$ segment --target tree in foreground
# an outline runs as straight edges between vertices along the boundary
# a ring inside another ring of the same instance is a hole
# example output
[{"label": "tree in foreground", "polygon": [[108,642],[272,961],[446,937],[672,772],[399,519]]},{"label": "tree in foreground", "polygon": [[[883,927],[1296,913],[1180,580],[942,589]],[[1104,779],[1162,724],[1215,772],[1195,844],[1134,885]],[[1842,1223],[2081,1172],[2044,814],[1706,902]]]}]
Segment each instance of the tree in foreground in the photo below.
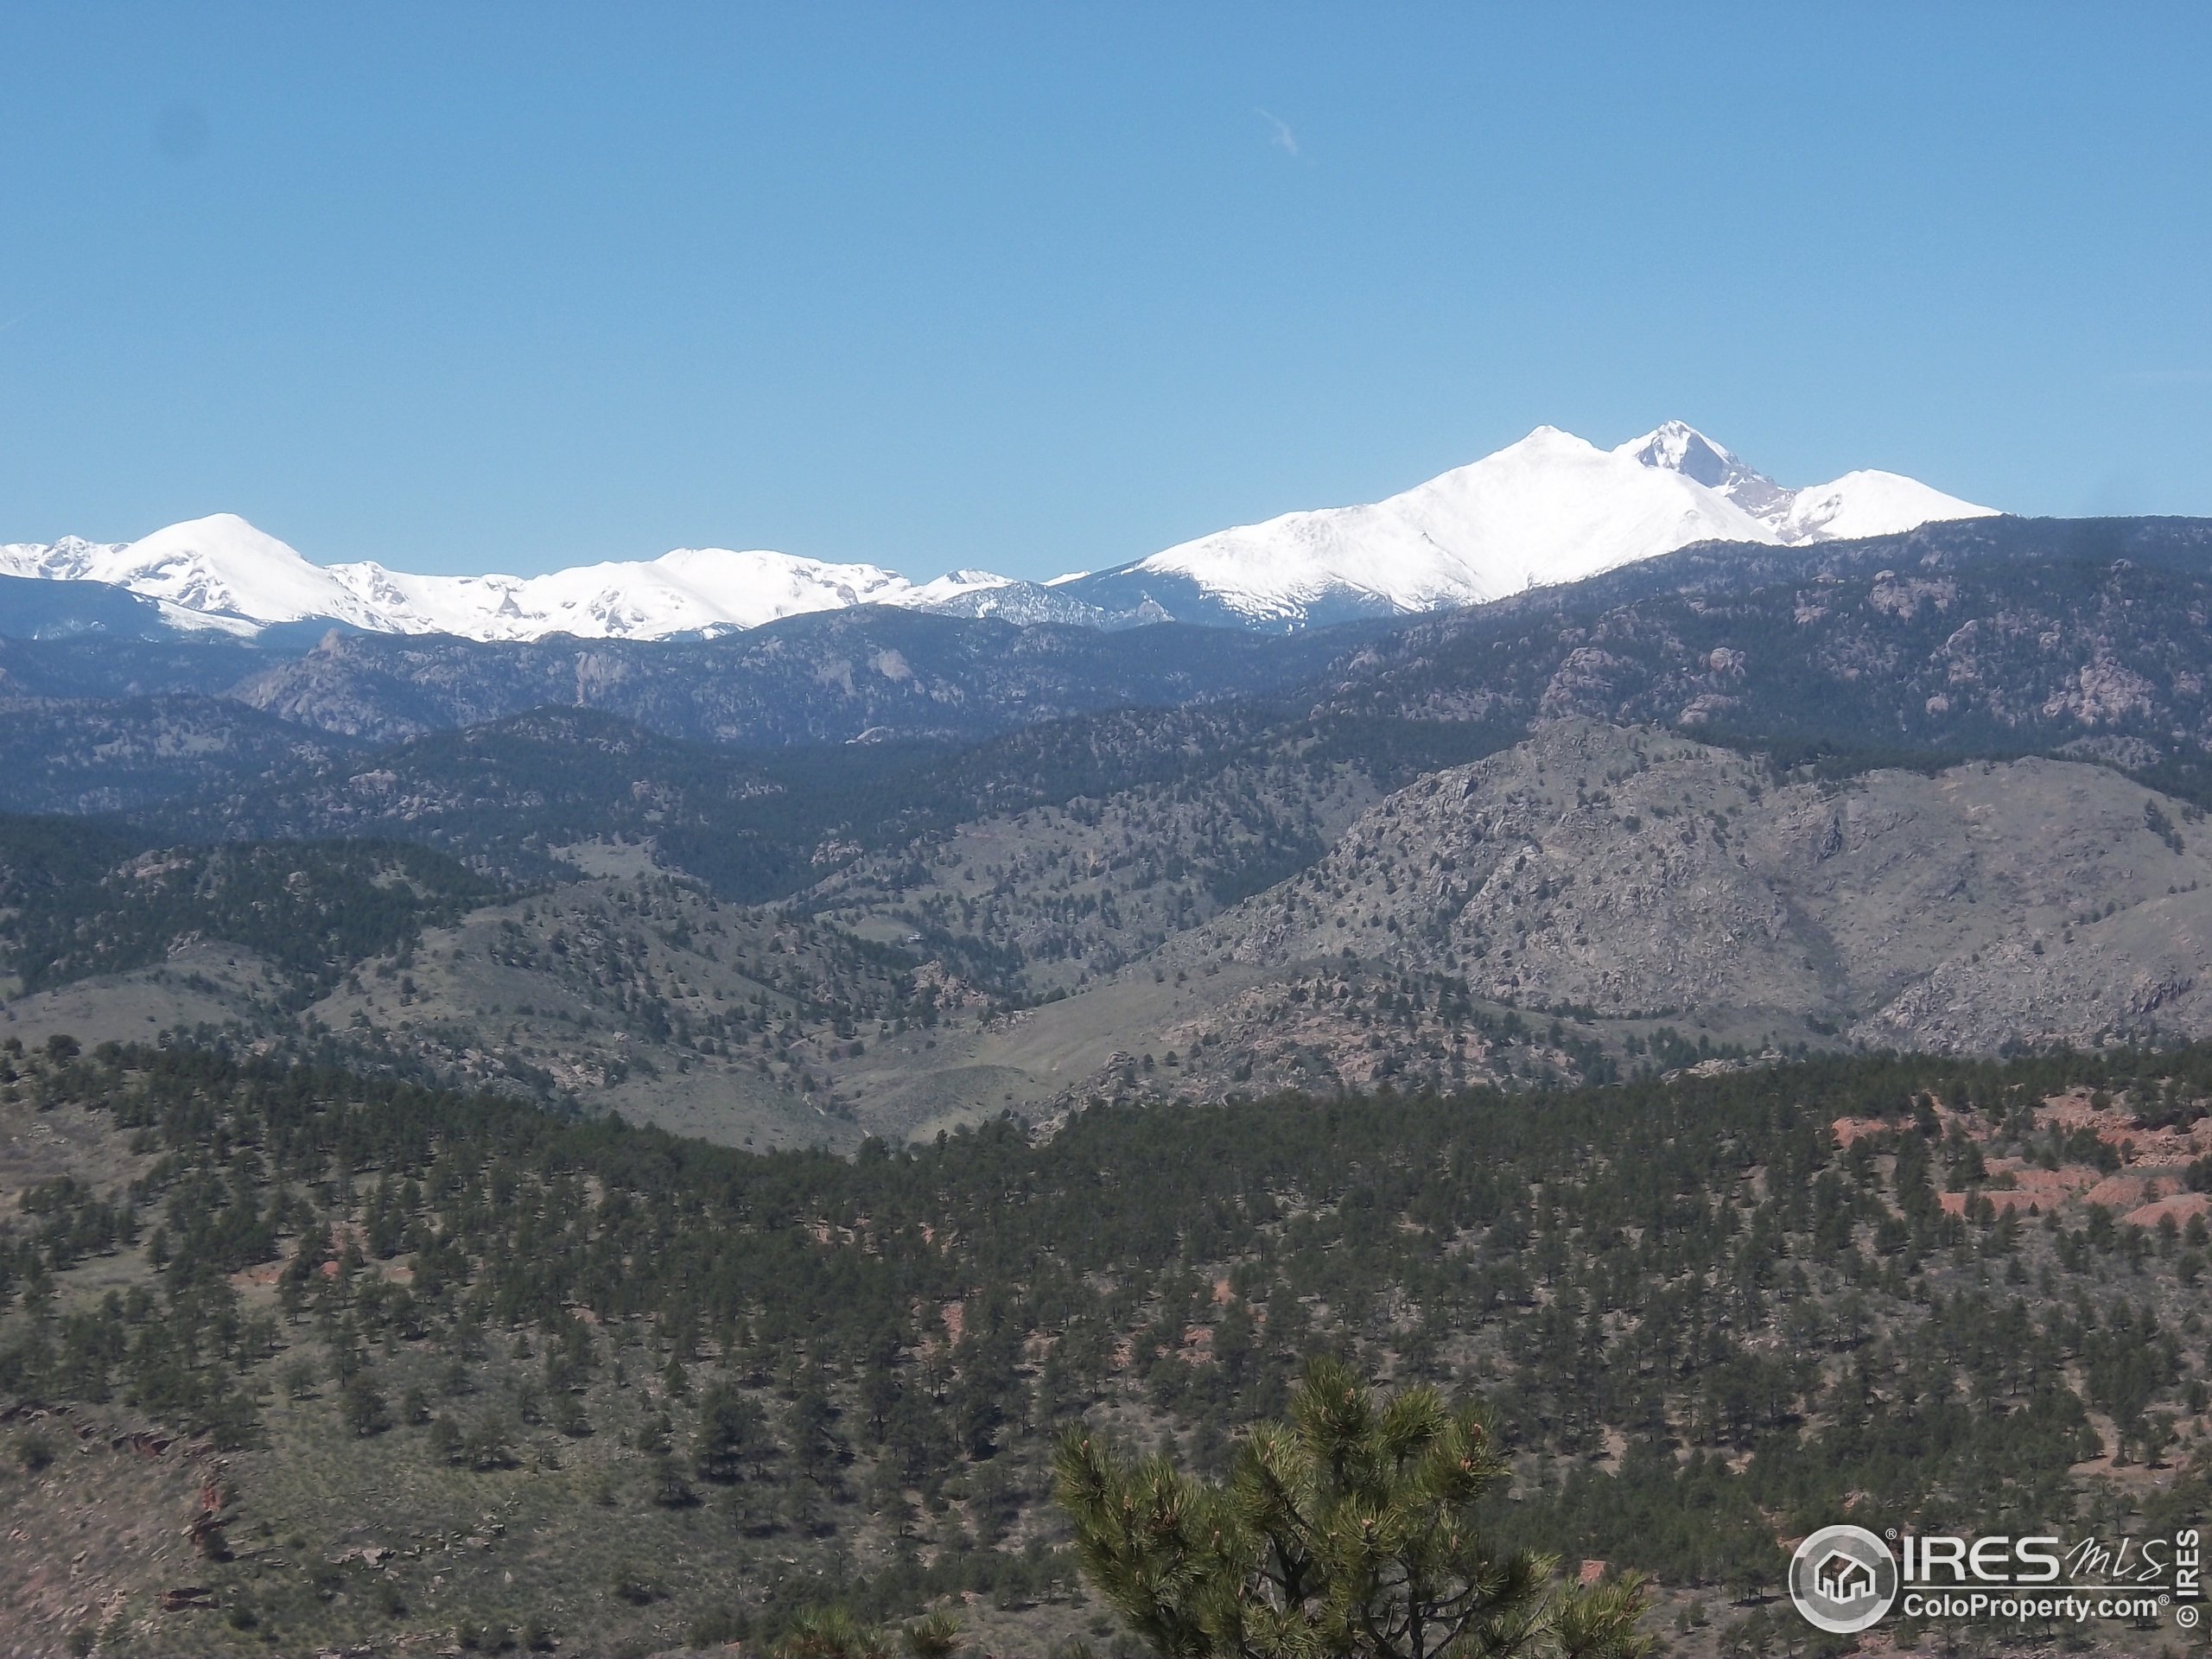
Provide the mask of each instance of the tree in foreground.
[{"label": "tree in foreground", "polygon": [[1255,1427],[1220,1484],[1188,1477],[1163,1458],[1132,1462],[1077,1427],[1062,1437],[1056,1459],[1059,1499],[1072,1523],[1085,1576],[1164,1659],[1641,1659],[1653,1643],[1635,1628],[1646,1604],[1643,1581],[1635,1576],[1586,1587],[1561,1582],[1553,1557],[1488,1546],[1477,1522],[1477,1505],[1508,1473],[1486,1415],[1473,1403],[1450,1404],[1432,1387],[1379,1395],[1343,1363],[1323,1357],[1308,1363],[1286,1423]]},{"label": "tree in foreground", "polygon": [[864,1624],[841,1607],[825,1607],[803,1611],[772,1650],[775,1659],[893,1659],[890,1640],[880,1628]]},{"label": "tree in foreground", "polygon": [[[890,1634],[880,1627],[863,1624],[842,1608],[829,1607],[803,1611],[771,1650],[773,1659],[893,1659],[895,1650]],[[902,1632],[904,1652],[912,1659],[954,1659],[964,1645],[960,1623],[949,1613],[940,1610],[908,1624]]]}]

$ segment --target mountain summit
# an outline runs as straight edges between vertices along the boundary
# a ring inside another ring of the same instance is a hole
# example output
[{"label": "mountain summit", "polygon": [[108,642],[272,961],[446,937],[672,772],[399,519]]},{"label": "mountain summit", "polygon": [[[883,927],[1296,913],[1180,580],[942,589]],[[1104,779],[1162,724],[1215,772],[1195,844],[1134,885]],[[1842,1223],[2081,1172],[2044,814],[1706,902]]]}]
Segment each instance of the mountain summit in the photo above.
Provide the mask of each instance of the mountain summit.
[{"label": "mountain summit", "polygon": [[[1249,623],[1280,625],[1328,620],[1347,612],[1406,612],[1488,601],[1523,588],[1568,581],[1697,541],[1772,541],[1760,523],[1687,474],[1630,461],[1548,425],[1500,451],[1375,504],[1292,513],[1173,546],[1110,575],[1182,578]],[[1173,597],[1159,601],[1180,614]]]},{"label": "mountain summit", "polygon": [[1857,471],[1827,484],[1792,491],[1757,472],[1732,452],[1685,423],[1674,421],[1610,451],[1548,425],[1494,454],[1373,505],[1297,512],[1210,535],[1058,589],[1118,609],[1146,599],[1179,617],[1276,628],[1489,601],[1527,588],[1571,582],[1705,540],[1786,545],[1897,532],[1935,520],[1986,516],[1993,512],[1893,474]]},{"label": "mountain summit", "polygon": [[1789,545],[1894,532],[1933,521],[1992,512],[1895,474],[1863,470],[1804,490],[1783,487],[1687,423],[1670,422],[1611,451],[1548,425],[1499,451],[1376,503],[1295,512],[1216,532],[1115,568],[1036,584],[964,569],[922,585],[875,564],[827,563],[764,550],[681,549],[649,561],[612,562],[532,576],[412,575],[367,562],[323,567],[232,513],[175,524],[131,544],[81,541],[0,546],[0,575],[105,582],[156,601],[174,625],[248,630],[267,624],[327,620],[378,632],[453,634],[484,641],[555,635],[642,639],[750,628],[790,615],[874,603],[1034,622],[1114,626],[1172,619],[1280,631],[1349,618],[1483,603],[1528,588],[1573,581],[1701,541]]},{"label": "mountain summit", "polygon": [[1618,447],[1616,451],[1649,467],[1678,473],[1719,493],[1754,517],[1773,524],[1777,508],[1785,514],[1792,493],[1752,468],[1734,454],[1683,422],[1670,420],[1654,430]]},{"label": "mountain summit", "polygon": [[1853,471],[1827,484],[1792,490],[1782,486],[1687,423],[1673,420],[1616,450],[1646,467],[1678,473],[1709,488],[1768,526],[1783,545],[1894,533],[1929,522],[1990,515],[1993,511],[1946,494],[1906,476],[1877,470]]}]

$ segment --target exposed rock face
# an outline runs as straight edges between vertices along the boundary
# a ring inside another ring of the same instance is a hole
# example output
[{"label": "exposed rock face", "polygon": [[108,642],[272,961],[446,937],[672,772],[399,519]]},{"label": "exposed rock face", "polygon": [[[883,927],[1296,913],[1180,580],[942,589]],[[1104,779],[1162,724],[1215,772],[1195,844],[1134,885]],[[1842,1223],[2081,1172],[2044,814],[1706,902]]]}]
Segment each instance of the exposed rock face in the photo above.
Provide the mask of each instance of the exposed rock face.
[{"label": "exposed rock face", "polygon": [[1563,720],[1491,760],[1427,777],[1370,810],[1317,865],[1202,929],[1189,948],[1256,964],[1344,954],[1464,977],[1474,995],[1529,1008],[1583,1007],[1611,1019],[1717,1010],[1812,1019],[1889,1046],[1988,1049],[2010,1039],[2092,1041],[2101,1033],[2211,1029],[2212,836],[2187,821],[2200,815],[2104,769],[2050,760],[1968,764],[1933,775],[1881,771],[1842,785],[1772,786],[1764,770],[1738,754],[1656,731]]},{"label": "exposed rock face", "polygon": [[2202,1034],[2212,1027],[2212,893],[2196,891],[2160,897],[2097,922],[2076,926],[2040,941],[2008,940],[1972,956],[1953,957],[1853,1029],[1853,1034],[1879,1046],[1992,1052],[2012,1044],[2086,1046],[2109,1038]]},{"label": "exposed rock face", "polygon": [[2049,749],[2092,736],[2121,736],[2190,763],[2212,749],[2212,704],[2205,700],[2207,620],[2212,620],[2212,525],[2188,520],[2036,522],[2005,519],[1929,526],[1910,534],[1813,550],[1693,549],[1626,570],[1404,626],[1343,660],[1322,701],[1345,712],[1387,709],[1436,719],[1527,720],[1578,715],[1618,723],[1677,724],[1739,737],[1801,737],[1863,747],[1980,752]]}]

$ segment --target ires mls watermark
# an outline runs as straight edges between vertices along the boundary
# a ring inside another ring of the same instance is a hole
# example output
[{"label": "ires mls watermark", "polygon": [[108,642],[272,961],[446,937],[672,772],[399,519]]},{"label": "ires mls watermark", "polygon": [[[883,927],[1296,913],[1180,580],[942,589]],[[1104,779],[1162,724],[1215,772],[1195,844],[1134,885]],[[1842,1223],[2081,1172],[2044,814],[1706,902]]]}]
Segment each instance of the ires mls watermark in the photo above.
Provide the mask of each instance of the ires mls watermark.
[{"label": "ires mls watermark", "polygon": [[2203,1599],[2201,1533],[2196,1527],[2148,1538],[2063,1540],[2056,1535],[1887,1534],[1847,1523],[1822,1529],[1803,1540],[1793,1554],[1787,1578],[1791,1600],[1808,1623],[1826,1632],[1845,1636],[1870,1629],[1894,1610],[1905,1618],[1998,1620],[2009,1623],[2079,1623],[2114,1618],[2145,1623],[2171,1623],[2183,1631],[2199,1626]]},{"label": "ires mls watermark", "polygon": [[1866,1529],[1844,1523],[1822,1529],[1808,1536],[1794,1553],[1787,1576],[1790,1597],[1802,1616],[1817,1629],[1834,1634],[1852,1634],[1869,1629],[1890,1611],[1901,1586],[1897,1563],[1883,1540]]}]

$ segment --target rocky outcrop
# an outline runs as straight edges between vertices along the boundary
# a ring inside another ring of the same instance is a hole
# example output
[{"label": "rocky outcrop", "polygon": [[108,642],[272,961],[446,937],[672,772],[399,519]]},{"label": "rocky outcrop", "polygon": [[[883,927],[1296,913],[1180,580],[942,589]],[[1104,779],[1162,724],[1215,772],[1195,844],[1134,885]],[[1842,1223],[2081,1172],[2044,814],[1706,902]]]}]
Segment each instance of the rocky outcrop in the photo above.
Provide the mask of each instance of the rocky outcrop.
[{"label": "rocky outcrop", "polygon": [[1754,760],[1662,732],[1563,721],[1491,760],[1429,776],[1376,805],[1311,868],[1231,911],[1177,949],[1255,963],[1351,956],[1462,978],[1474,995],[1529,1009],[1584,1008],[1607,1019],[1753,1012],[1827,1027],[1884,1046],[1990,1050],[2012,1040],[2090,1042],[2101,1036],[2212,1032],[2212,837],[2193,810],[2099,766],[2044,760],[1970,764],[1932,774],[1880,770],[1843,785],[1776,784]]}]

